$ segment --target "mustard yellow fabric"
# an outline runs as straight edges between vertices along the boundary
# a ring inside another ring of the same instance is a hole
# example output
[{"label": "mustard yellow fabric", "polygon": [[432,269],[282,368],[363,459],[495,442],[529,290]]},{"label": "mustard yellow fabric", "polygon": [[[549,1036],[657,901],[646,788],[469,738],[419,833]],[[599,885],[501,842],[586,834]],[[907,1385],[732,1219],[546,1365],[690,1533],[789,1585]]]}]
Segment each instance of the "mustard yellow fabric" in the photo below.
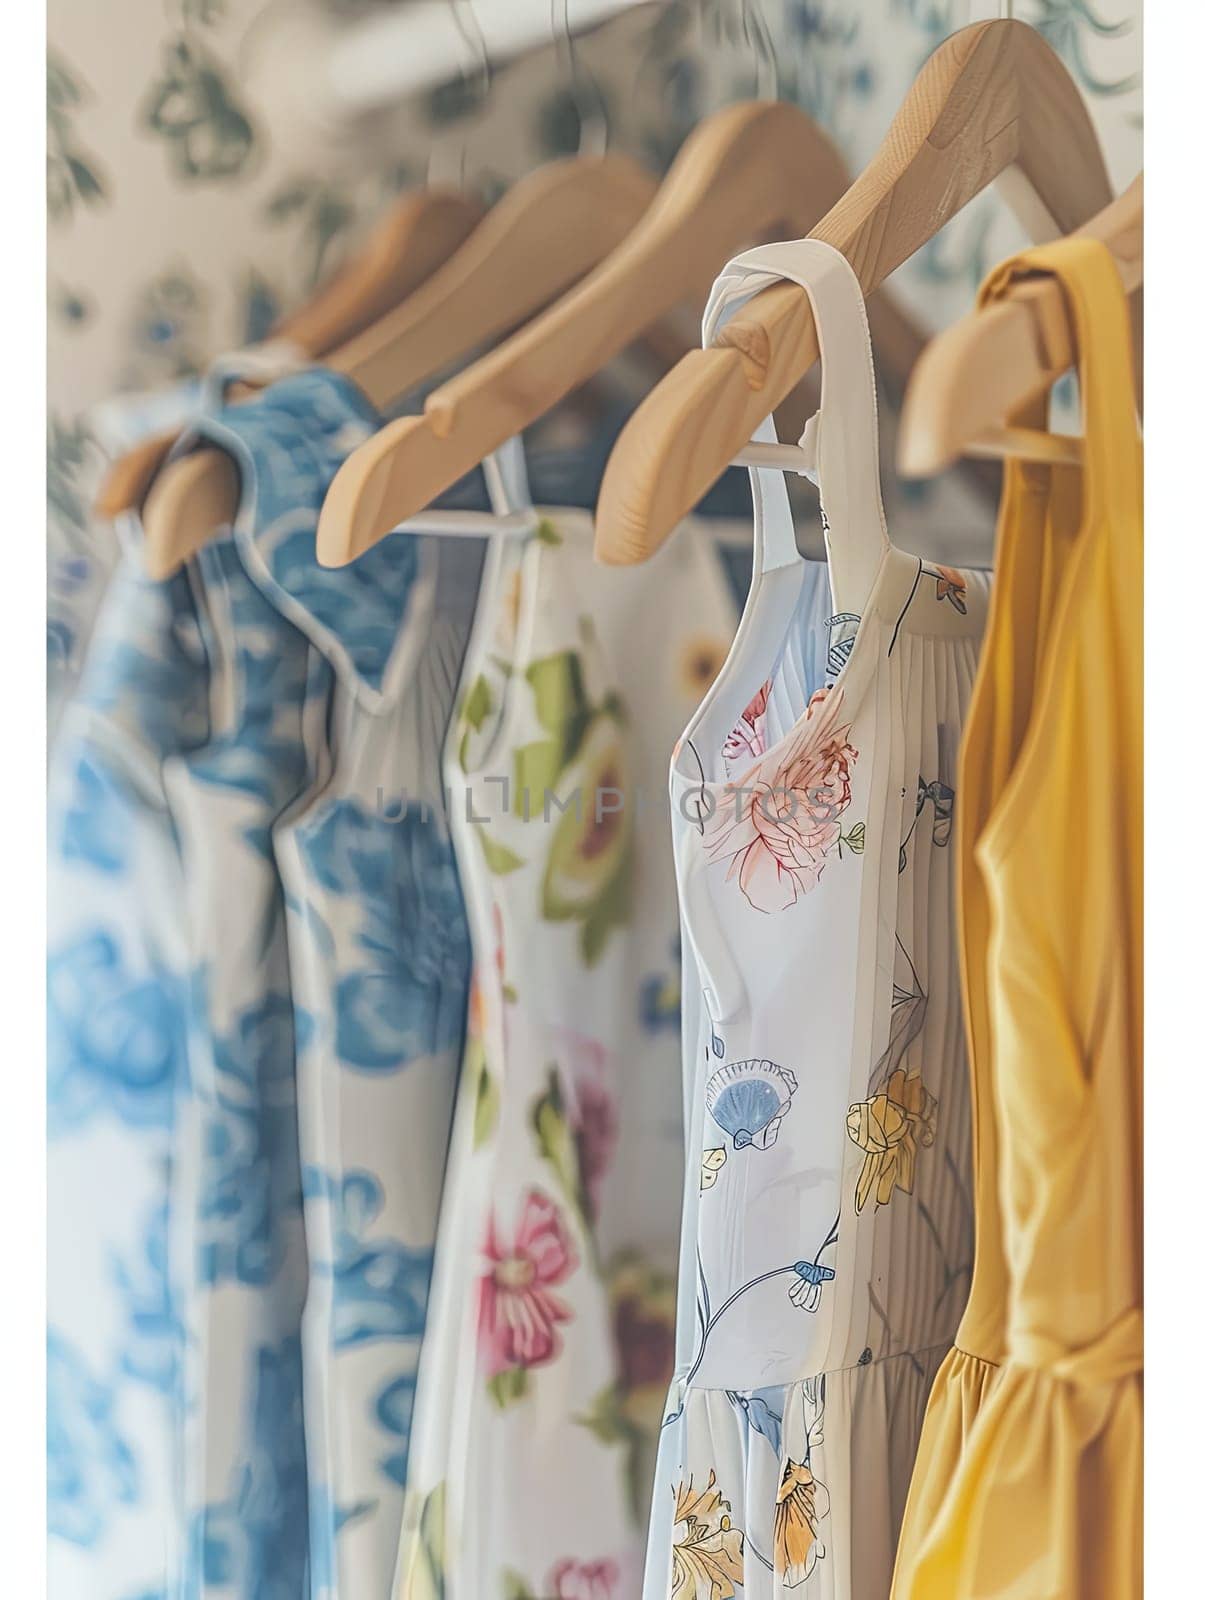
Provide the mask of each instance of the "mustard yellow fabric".
[{"label": "mustard yellow fabric", "polygon": [[974,1278],[956,1347],[943,1365],[930,1398],[897,1559],[893,1600],[1134,1600],[1141,1592],[1142,1460],[1141,1192],[1142,644],[1141,451],[1135,422],[1126,301],[1109,252],[1093,241],[1067,240],[1023,253],[993,272],[980,292],[984,306],[1032,272],[1058,276],[1076,326],[1085,439],[1083,469],[1009,464],[1000,518],[996,583],[982,662],[963,742],[958,824],[963,981],[974,1090],[977,1233]]}]

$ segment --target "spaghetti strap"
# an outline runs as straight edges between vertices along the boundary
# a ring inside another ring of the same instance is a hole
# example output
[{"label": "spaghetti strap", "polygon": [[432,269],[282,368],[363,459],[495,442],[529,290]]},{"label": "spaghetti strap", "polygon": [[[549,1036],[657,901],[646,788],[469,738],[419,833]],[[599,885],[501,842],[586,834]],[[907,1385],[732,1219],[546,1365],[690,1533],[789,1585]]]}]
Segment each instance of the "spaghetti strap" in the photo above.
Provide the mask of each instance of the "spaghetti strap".
[{"label": "spaghetti strap", "polygon": [[[776,280],[789,280],[803,288],[811,301],[821,355],[821,408],[806,429],[803,442],[814,441],[818,483],[835,610],[861,614],[889,544],[880,488],[877,411],[871,342],[860,285],[845,256],[821,240],[805,239],[760,246],[733,259],[716,281],[704,315],[703,342],[705,348],[747,300]],[[754,572],[766,571],[798,559],[784,478],[779,469],[750,469],[756,505],[759,498],[763,514],[755,540]],[[758,441],[777,442],[772,416],[754,434]]]}]

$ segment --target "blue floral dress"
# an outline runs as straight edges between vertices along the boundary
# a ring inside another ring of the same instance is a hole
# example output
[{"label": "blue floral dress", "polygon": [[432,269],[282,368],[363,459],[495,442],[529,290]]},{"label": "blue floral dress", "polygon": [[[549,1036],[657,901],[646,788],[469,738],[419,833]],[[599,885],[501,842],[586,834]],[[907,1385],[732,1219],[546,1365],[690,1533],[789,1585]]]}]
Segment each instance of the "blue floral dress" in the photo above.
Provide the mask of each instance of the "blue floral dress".
[{"label": "blue floral dress", "polygon": [[200,749],[209,735],[208,678],[195,598],[186,576],[159,585],[145,578],[136,554],[126,553],[110,581],[97,620],[86,672],[62,722],[51,765],[48,829],[48,1364],[47,1377],[49,1592],[65,1600],[167,1594],[169,1576],[182,1568],[184,1533],[175,1441],[184,1419],[184,1279],[168,1254],[168,1223],[175,1137],[189,1088],[186,1040],[188,954],[181,908],[185,883],[163,783],[163,763]]},{"label": "blue floral dress", "polygon": [[[313,555],[317,513],[337,466],[379,423],[353,387],[313,370],[282,381],[247,405],[215,409],[192,436],[220,442],[239,462],[243,494],[234,534],[204,547],[189,578],[143,587],[161,603],[182,586],[196,608],[186,676],[204,711],[195,738],[181,738],[166,698],[129,716],[173,722],[148,762],[161,817],[163,876],[148,869],[139,895],[124,883],[109,909],[136,922],[159,904],[170,958],[156,983],[179,1061],[155,1156],[156,1262],[167,1284],[162,1371],[171,1365],[173,1412],[160,1420],[136,1483],[125,1415],[96,1387],[129,1343],[119,1330],[58,1388],[99,1435],[85,1459],[106,1453],[94,1487],[111,1522],[117,1506],[137,1507],[143,1546],[164,1548],[153,1569],[80,1563],[80,1595],[151,1593],[278,1598],[387,1594],[400,1526],[410,1407],[466,1006],[469,945],[438,783],[439,753],[474,605],[479,551],[462,541],[393,540],[347,571],[323,571]],[[93,1017],[105,1001],[104,946],[91,959]],[[122,1164],[97,1146],[88,1169],[95,1187]],[[89,1065],[67,1062],[58,1077],[87,1086]],[[77,1471],[78,1448],[64,1441],[61,1478]],[[97,807],[75,805],[85,830],[97,831]],[[79,976],[69,975],[68,997],[82,1011]],[[63,1260],[83,1256],[65,1240]]]},{"label": "blue floral dress", "polygon": [[[262,941],[255,1011],[240,1007],[252,950],[234,960],[228,875],[190,874],[207,896],[198,947],[221,953],[230,1007],[211,985],[206,1031],[220,1040],[234,1017],[262,1035],[264,1138],[247,1148],[236,1112],[230,1140],[222,1139],[214,1182],[243,1196],[265,1196],[236,1223],[223,1208],[224,1232],[233,1250],[251,1247],[253,1273],[272,1262],[270,1284],[252,1284],[253,1343],[274,1364],[263,1445],[253,1450],[273,1505],[308,1504],[310,1594],[386,1594],[395,1559],[406,1470],[409,1415],[467,1002],[469,940],[438,780],[439,756],[475,602],[479,547],[460,541],[395,539],[350,568],[331,573],[315,563],[317,511],[339,463],[379,422],[349,383],[316,370],[280,382],[255,403],[225,410],[197,431],[229,448],[241,467],[244,491],[233,541],[201,552],[206,591],[221,593],[231,575],[225,628],[212,617],[239,669],[232,690],[243,703],[225,758],[230,782],[214,787],[215,769],[191,773],[187,794],[204,809],[203,838],[220,831],[243,853],[235,918],[246,939]],[[284,1572],[305,1544],[296,1509],[264,1566],[264,1583]],[[222,1478],[205,1483],[206,1502],[223,1518]],[[230,1316],[231,1295],[213,1295],[213,1316]],[[309,1266],[293,1262],[294,1236],[303,1238]],[[198,1144],[212,1166],[215,1139],[204,1133]],[[244,1376],[262,1387],[260,1366]]]}]

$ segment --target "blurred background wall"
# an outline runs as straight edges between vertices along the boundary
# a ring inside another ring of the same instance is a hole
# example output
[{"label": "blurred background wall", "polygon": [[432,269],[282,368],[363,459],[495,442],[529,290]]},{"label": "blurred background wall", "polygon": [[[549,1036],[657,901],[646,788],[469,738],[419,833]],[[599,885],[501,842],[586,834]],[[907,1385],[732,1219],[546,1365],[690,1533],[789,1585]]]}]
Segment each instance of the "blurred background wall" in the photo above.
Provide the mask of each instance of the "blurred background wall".
[{"label": "blurred background wall", "polygon": [[[578,148],[580,113],[598,87],[610,143],[662,171],[697,120],[723,104],[758,93],[794,100],[831,131],[855,172],[873,152],[922,61],[940,39],[970,21],[1000,15],[1006,7],[974,0],[675,0],[634,10],[575,40],[573,60],[550,28],[550,45],[518,61],[438,85],[369,125],[335,135],[310,125],[282,93],[256,92],[289,57],[281,40],[301,21],[347,23],[396,0],[50,0],[48,81],[49,327],[49,661],[52,696],[77,673],[90,617],[116,550],[113,532],[90,521],[87,508],[103,459],[92,407],[113,392],[146,388],[201,371],[214,356],[260,336],[344,258],[400,188],[432,178],[463,180],[490,195],[549,156]],[[1125,185],[1141,167],[1141,0],[1016,0],[1014,14],[1039,26],[1066,61],[1092,106],[1115,184]],[[998,196],[985,195],[892,280],[928,325],[941,327],[965,311],[986,268],[1022,240]],[[573,0],[549,10],[573,24]]]}]

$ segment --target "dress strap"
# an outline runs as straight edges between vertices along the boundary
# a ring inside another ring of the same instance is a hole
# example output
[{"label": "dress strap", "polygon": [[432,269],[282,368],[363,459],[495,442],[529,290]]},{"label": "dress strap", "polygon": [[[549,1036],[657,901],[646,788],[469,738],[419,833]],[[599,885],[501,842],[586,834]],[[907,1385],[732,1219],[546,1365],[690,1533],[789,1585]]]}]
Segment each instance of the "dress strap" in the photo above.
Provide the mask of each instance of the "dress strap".
[{"label": "dress strap", "polygon": [[1083,435],[1084,508],[1087,519],[1097,523],[1105,506],[1117,513],[1109,522],[1123,529],[1140,502],[1139,436],[1134,401],[1133,357],[1126,295],[1111,253],[1100,240],[1073,235],[1047,245],[1030,248],[1001,264],[985,279],[977,299],[980,307],[1002,300],[1017,283],[1041,274],[1057,277],[1066,297],[1074,326]]},{"label": "dress strap", "polygon": [[[812,307],[821,355],[821,409],[809,423],[800,443],[813,449],[832,589],[837,611],[861,614],[889,545],[880,489],[877,410],[871,341],[861,289],[855,273],[842,254],[821,240],[807,239],[759,246],[733,259],[715,282],[704,317],[703,344],[709,347],[722,327],[751,297],[777,281],[788,280],[805,289]],[[762,527],[754,549],[754,573],[799,560],[784,479],[779,469],[749,469]],[[772,416],[753,435],[758,441],[777,442]]]}]

